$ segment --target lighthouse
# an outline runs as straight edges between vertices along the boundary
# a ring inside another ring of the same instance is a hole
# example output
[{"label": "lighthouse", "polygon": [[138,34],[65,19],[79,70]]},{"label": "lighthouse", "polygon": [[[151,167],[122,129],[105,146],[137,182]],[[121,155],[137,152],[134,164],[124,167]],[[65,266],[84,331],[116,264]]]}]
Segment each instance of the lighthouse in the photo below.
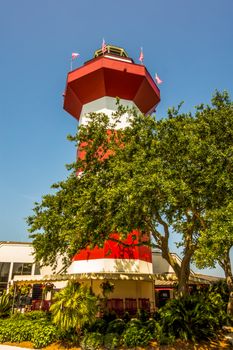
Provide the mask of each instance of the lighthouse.
[{"label": "lighthouse", "polygon": [[[84,63],[84,65],[68,73],[66,87],[64,97],[64,109],[76,119],[80,125],[88,123],[88,114],[93,112],[100,113],[105,113],[110,119],[117,109],[116,98],[120,98],[120,104],[129,108],[134,107],[144,114],[148,114],[154,111],[160,100],[160,91],[145,66],[141,64],[136,64],[128,55],[124,49],[111,45],[107,45],[105,53],[100,49],[94,52],[94,58]],[[154,289],[149,286],[150,292],[142,284],[135,287],[134,283],[137,277],[142,281],[146,281],[150,280],[149,276],[153,274],[152,267],[152,256],[150,247],[146,246],[134,246],[135,242],[138,242],[139,232],[136,231],[129,234],[122,245],[118,242],[110,240],[106,241],[103,247],[88,248],[80,251],[74,256],[68,271],[71,274],[95,274],[97,280],[102,278],[107,279],[113,278],[118,281],[113,300],[122,300],[122,306],[124,303],[122,292],[122,287],[126,292],[127,300],[130,299],[136,300],[134,305],[138,305],[139,299],[146,299],[142,297],[147,295],[150,304],[153,297],[150,290]],[[118,128],[124,128],[127,124],[127,114],[123,116]],[[128,284],[123,286],[118,280],[127,280]]]}]

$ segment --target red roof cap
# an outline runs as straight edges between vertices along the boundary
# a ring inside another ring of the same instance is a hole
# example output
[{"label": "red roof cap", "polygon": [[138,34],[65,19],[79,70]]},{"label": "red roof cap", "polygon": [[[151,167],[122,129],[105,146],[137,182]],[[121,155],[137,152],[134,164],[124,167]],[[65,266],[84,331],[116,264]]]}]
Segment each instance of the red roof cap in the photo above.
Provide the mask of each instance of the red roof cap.
[{"label": "red roof cap", "polygon": [[83,105],[105,96],[116,97],[123,99],[130,100],[134,102],[141,112],[145,114],[153,111],[160,100],[160,91],[144,65],[134,64],[132,60],[127,58],[108,55],[95,58],[87,62],[81,67],[68,73],[64,101],[64,109],[73,116],[78,119],[79,119],[82,108]]}]

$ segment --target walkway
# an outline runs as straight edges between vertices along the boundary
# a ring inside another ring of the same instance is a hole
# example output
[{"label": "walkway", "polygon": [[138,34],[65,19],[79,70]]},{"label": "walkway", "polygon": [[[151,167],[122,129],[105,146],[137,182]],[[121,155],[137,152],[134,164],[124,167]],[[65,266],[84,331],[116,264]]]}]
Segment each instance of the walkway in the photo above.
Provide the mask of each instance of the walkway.
[{"label": "walkway", "polygon": [[[24,348],[20,347],[12,346],[1,344],[0,345],[0,350],[29,350],[28,348]],[[34,349],[29,349],[32,350]]]}]

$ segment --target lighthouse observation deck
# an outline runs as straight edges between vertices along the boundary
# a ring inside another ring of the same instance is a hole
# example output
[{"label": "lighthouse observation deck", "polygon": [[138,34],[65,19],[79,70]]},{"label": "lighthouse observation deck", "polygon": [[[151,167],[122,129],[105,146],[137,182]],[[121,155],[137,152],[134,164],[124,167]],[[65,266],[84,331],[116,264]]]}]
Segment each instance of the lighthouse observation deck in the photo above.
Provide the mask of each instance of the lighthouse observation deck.
[{"label": "lighthouse observation deck", "polygon": [[94,57],[95,58],[103,56],[111,59],[118,60],[124,62],[134,63],[134,62],[128,55],[124,48],[121,48],[116,46],[110,45],[106,45],[106,51],[103,53],[102,49],[95,50]]}]

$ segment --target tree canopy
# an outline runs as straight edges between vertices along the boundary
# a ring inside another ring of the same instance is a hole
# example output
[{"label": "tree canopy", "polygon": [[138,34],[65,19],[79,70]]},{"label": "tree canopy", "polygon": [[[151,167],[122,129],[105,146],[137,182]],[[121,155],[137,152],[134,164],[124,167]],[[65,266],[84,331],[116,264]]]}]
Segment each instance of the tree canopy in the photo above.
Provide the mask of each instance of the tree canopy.
[{"label": "tree canopy", "polygon": [[[79,146],[79,159],[69,166],[70,174],[67,179],[54,185],[55,193],[46,195],[34,206],[34,214],[28,218],[29,230],[32,234],[36,259],[46,264],[55,264],[58,253],[66,257],[68,261],[80,249],[87,247],[102,246],[106,239],[111,239],[111,233],[119,233],[121,239],[135,229],[152,237],[152,244],[162,250],[162,255],[173,268],[178,278],[180,291],[186,291],[190,270],[190,263],[194,253],[198,248],[201,233],[211,222],[206,220],[207,212],[224,208],[233,192],[233,174],[232,170],[233,160],[233,105],[227,92],[215,92],[210,105],[198,105],[194,114],[180,112],[181,105],[176,109],[169,109],[167,117],[157,121],[154,116],[145,116],[135,109],[128,110],[119,105],[113,124],[105,114],[89,114],[89,125],[82,125],[75,136],[69,138]],[[180,237],[179,244],[183,250],[181,266],[172,256],[169,247],[169,241],[176,232]],[[121,116],[127,112],[129,116],[129,126],[124,129],[115,130]]]}]

